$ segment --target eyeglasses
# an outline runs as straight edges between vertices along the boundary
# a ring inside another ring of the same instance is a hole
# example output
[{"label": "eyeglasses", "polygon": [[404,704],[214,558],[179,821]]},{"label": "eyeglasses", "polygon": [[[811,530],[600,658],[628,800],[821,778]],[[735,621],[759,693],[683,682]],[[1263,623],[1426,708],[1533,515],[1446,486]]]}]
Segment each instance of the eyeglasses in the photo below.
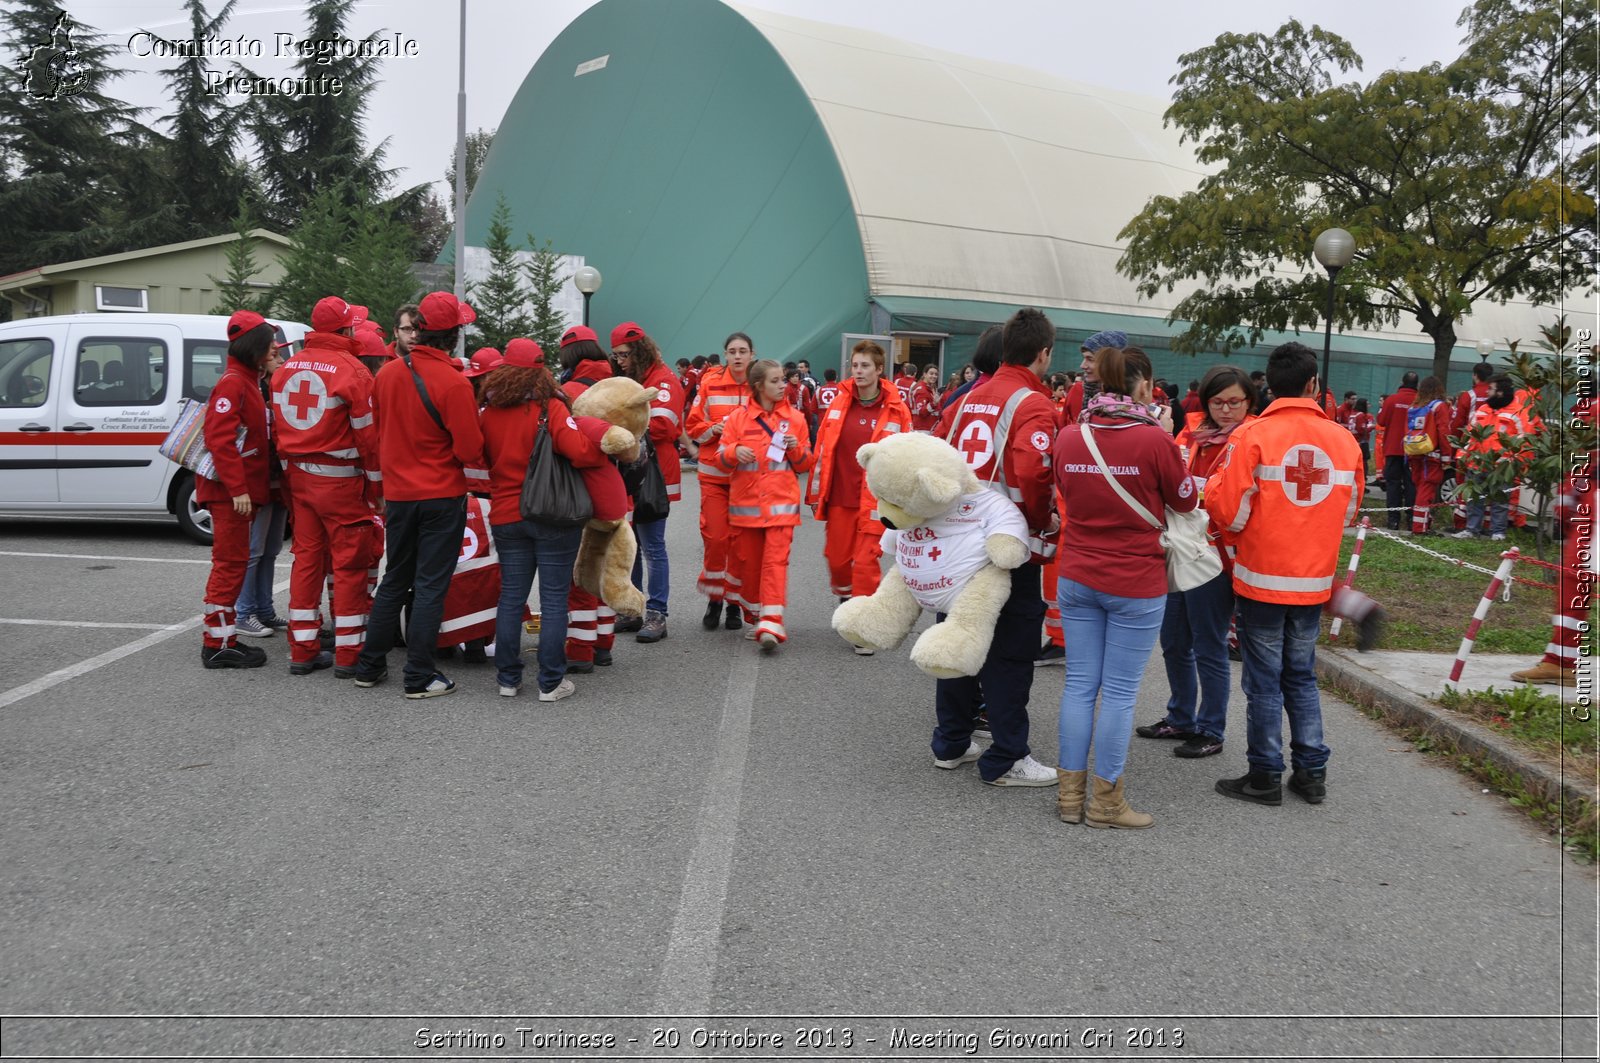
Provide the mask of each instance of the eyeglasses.
[{"label": "eyeglasses", "polygon": [[1226,399],[1214,398],[1208,401],[1208,406],[1214,408],[1237,409],[1248,404],[1249,400],[1244,398],[1236,399]]},{"label": "eyeglasses", "polygon": [[396,329],[397,332],[417,332],[418,328],[412,324],[407,326],[398,326]]}]

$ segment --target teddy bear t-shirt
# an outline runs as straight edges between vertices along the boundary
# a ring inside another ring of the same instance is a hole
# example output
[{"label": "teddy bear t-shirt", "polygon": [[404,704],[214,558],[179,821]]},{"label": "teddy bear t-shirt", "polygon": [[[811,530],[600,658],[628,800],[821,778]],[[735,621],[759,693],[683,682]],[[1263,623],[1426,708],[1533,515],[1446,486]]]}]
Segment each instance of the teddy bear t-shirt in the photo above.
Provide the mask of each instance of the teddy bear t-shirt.
[{"label": "teddy bear t-shirt", "polygon": [[944,515],[912,528],[886,531],[881,540],[882,550],[895,556],[902,578],[914,597],[924,608],[946,614],[970,579],[990,561],[985,546],[988,536],[1007,533],[1025,543],[1029,540],[1027,522],[1016,505],[994,491],[986,488],[964,495]]}]

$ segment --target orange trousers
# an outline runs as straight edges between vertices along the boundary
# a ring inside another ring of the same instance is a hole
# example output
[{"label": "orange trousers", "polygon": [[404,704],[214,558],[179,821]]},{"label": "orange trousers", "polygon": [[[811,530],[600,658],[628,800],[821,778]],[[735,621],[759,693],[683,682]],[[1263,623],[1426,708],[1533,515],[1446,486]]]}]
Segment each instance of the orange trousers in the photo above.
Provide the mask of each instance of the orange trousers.
[{"label": "orange trousers", "polygon": [[703,542],[703,564],[697,583],[698,591],[713,601],[739,601],[741,579],[738,565],[730,559],[730,547],[739,533],[729,523],[729,480],[701,476],[700,481],[700,530]]},{"label": "orange trousers", "polygon": [[879,560],[882,554],[879,536],[862,529],[861,512],[859,508],[830,507],[828,511],[824,555],[829,571],[831,593],[840,597],[871,596],[879,586],[882,576]]},{"label": "orange trousers", "polygon": [[[1059,551],[1041,566],[1041,589],[1046,608],[1045,619],[1045,633],[1049,641],[1057,647],[1064,647],[1064,633],[1058,598],[1058,572],[1057,563],[1060,556]],[[1064,501],[1060,493],[1056,491],[1055,498],[1063,529],[1066,519]]]},{"label": "orange trousers", "polygon": [[755,624],[755,636],[771,631],[781,643],[787,640],[784,618],[784,608],[786,604],[788,565],[795,527],[791,525],[772,527],[735,527],[737,564],[741,569],[742,596],[737,599],[742,606],[747,620]]}]

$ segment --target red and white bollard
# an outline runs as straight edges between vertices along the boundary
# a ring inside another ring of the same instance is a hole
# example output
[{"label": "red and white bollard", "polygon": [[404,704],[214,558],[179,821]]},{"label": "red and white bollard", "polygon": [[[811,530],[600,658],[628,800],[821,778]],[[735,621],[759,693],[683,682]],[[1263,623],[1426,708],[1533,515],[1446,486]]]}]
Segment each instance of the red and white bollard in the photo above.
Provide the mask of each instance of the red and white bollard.
[{"label": "red and white bollard", "polygon": [[1479,603],[1460,646],[1449,677],[1451,682],[1459,682],[1467,659],[1474,645],[1477,634],[1486,616],[1493,599],[1510,580],[1512,567],[1520,555],[1520,551],[1514,547],[1502,554],[1502,562]]},{"label": "red and white bollard", "polygon": [[[1368,531],[1371,525],[1370,518],[1363,517],[1358,529],[1356,540],[1349,562],[1346,579],[1342,586],[1351,587],[1358,569],[1361,555]],[[1330,627],[1329,637],[1330,641],[1336,641],[1342,628],[1342,616],[1335,616]]]}]

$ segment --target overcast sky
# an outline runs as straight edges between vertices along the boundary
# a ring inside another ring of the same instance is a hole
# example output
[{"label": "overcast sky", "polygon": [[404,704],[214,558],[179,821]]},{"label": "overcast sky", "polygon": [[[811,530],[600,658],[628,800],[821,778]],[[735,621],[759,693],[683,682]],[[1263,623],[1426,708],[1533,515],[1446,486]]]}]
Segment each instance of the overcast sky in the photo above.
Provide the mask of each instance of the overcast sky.
[{"label": "overcast sky", "polygon": [[[945,50],[1023,65],[1086,83],[1168,99],[1178,55],[1210,43],[1220,32],[1272,31],[1293,16],[1348,38],[1365,60],[1363,78],[1388,69],[1450,60],[1458,53],[1461,30],[1455,23],[1467,0],[1211,0],[1203,4],[1164,0],[800,0],[754,0],[748,5],[821,21],[870,29]],[[455,141],[459,7],[447,0],[358,0],[349,28],[353,37],[382,29],[416,41],[420,55],[385,61],[366,127],[371,141],[391,138],[388,164],[400,167],[403,184],[441,180]],[[525,76],[554,37],[596,0],[467,0],[467,118],[469,128],[496,127]],[[188,24],[178,0],[63,0],[72,17],[106,35],[130,75],[111,85],[111,92],[135,104],[164,107],[158,71],[172,60],[133,54],[127,43],[141,29],[165,38],[187,36]],[[303,5],[241,0],[227,32],[262,42],[264,56],[249,63],[259,74],[289,74],[293,59],[272,59],[277,34],[304,34]]]}]

